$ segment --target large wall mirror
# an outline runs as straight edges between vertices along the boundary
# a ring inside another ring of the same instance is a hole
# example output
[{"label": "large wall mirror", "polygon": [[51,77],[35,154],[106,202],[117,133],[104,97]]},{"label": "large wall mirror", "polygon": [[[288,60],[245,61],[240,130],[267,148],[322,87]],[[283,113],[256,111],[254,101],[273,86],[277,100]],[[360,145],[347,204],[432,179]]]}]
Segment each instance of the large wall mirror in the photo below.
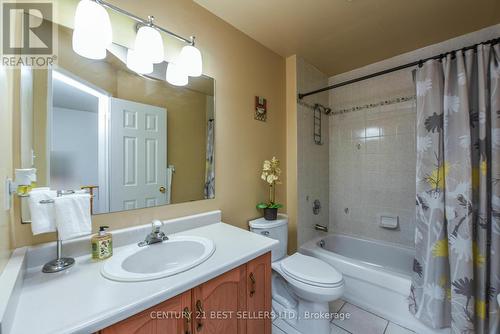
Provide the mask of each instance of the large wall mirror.
[{"label": "large wall mirror", "polygon": [[59,25],[58,30],[58,64],[48,69],[22,68],[19,81],[21,108],[20,126],[21,130],[21,159],[23,168],[35,167],[37,171],[37,186],[48,186],[55,190],[73,190],[90,187],[93,193],[93,214],[112,212],[214,198],[214,136],[215,116],[214,79],[206,76],[190,78],[188,85],[181,87],[171,85],[165,81],[166,62],[155,65],[153,73],[145,77],[128,69],[125,63],[127,48],[114,44],[108,50],[107,57],[102,60],[90,60],[77,55],[72,48],[72,30]]}]

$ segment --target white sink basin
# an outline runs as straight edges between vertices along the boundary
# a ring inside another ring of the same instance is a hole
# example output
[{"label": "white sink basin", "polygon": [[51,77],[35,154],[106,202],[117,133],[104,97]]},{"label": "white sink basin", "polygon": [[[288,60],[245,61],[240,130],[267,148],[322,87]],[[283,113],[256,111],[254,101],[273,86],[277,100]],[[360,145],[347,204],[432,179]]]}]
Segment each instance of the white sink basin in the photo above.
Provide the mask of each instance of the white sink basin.
[{"label": "white sink basin", "polygon": [[101,270],[103,276],[109,279],[119,281],[144,281],[156,279],[174,275],[192,268],[200,264],[209,258],[215,250],[215,244],[210,240],[205,238],[192,236],[178,236],[162,242],[142,247],[135,245],[129,246],[120,251],[104,263]]}]

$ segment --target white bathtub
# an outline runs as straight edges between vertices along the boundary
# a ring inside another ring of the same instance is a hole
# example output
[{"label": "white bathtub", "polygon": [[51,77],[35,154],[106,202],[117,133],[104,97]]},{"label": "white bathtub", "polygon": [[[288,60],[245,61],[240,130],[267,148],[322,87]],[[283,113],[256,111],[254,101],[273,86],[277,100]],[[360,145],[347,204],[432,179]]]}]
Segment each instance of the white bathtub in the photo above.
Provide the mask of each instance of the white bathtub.
[{"label": "white bathtub", "polygon": [[409,328],[419,334],[444,334],[450,333],[450,329],[438,330],[431,329],[417,321],[408,310],[408,297],[410,289],[414,249],[379,241],[367,240],[340,234],[331,234],[325,237],[315,239],[301,246],[299,252],[318,258],[332,265],[343,274],[345,282],[345,294],[343,299],[404,327]]}]

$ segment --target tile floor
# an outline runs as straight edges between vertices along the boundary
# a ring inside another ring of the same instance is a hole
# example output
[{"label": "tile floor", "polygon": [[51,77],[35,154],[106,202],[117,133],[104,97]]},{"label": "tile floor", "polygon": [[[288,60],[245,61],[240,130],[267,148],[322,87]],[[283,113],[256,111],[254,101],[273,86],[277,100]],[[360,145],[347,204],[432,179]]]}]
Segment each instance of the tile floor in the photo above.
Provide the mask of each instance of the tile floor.
[{"label": "tile floor", "polygon": [[415,332],[400,326],[374,314],[342,300],[338,300],[333,305],[332,312],[336,312],[342,314],[350,314],[349,319],[346,318],[342,320],[338,319],[333,319],[330,334],[415,334]]}]

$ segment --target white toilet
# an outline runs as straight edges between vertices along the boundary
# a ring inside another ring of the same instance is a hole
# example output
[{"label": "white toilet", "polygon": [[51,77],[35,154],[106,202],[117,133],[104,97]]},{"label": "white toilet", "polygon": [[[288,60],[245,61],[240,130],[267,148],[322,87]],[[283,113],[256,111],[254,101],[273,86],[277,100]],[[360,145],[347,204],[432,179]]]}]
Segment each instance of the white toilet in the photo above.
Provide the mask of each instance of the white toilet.
[{"label": "white toilet", "polygon": [[287,248],[288,220],[286,216],[280,215],[276,221],[266,221],[263,217],[249,222],[250,231],[278,240],[279,244],[272,250],[272,307],[276,316],[273,320],[273,334],[302,334],[306,333],[325,334],[330,333],[329,302],[339,299],[343,295],[344,285],[342,274],[329,264],[316,258],[297,253],[287,256]]}]

